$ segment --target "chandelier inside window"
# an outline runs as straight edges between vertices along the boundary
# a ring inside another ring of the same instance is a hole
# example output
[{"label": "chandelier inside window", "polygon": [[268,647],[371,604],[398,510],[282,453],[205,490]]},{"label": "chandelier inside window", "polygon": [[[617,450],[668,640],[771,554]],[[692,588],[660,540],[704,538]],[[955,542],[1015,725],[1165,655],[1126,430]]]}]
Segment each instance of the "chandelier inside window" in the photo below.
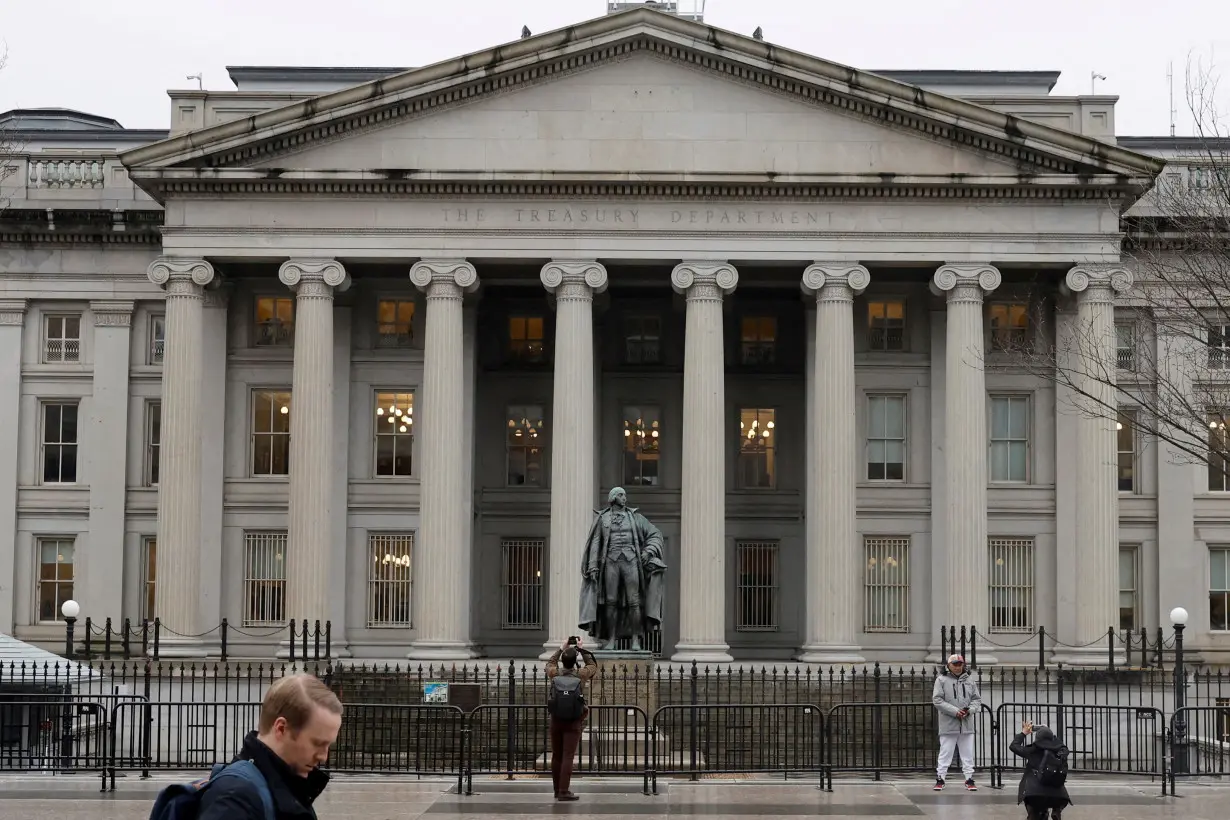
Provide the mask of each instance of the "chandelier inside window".
[{"label": "chandelier inside window", "polygon": [[540,438],[545,422],[541,419],[531,419],[527,417],[508,418],[509,437],[514,439],[523,440],[532,440]]},{"label": "chandelier inside window", "polygon": [[389,425],[386,432],[407,433],[412,431],[413,419],[413,409],[412,405],[399,406],[395,401],[386,406],[377,406],[376,411],[377,419]]},{"label": "chandelier inside window", "polygon": [[645,450],[654,449],[658,446],[660,436],[659,421],[655,420],[647,421],[641,418],[633,420],[624,420],[624,435],[630,445],[640,447]]},{"label": "chandelier inside window", "polygon": [[751,449],[772,447],[775,422],[771,419],[762,423],[759,417],[755,414],[750,414],[751,418],[740,421],[740,429],[742,441],[742,449],[746,451]]}]

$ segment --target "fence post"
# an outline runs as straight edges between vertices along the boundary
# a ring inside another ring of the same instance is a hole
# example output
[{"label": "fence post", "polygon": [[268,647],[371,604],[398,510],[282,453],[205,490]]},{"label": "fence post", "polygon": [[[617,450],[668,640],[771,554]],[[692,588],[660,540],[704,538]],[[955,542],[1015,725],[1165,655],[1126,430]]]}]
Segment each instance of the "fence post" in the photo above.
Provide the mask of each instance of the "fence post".
[{"label": "fence post", "polygon": [[1176,774],[1188,774],[1190,761],[1188,756],[1187,721],[1185,712],[1186,678],[1183,641],[1184,623],[1175,623],[1175,660],[1173,673],[1174,697],[1174,712],[1172,746],[1172,772]]},{"label": "fence post", "polygon": [[153,656],[155,660],[158,660],[160,655],[160,635],[161,629],[160,620],[157,616],[154,620],[154,643]]},{"label": "fence post", "polygon": [[1108,670],[1114,673],[1115,667],[1115,647],[1114,643],[1115,635],[1115,630],[1112,625],[1108,630],[1107,636],[1108,640]]},{"label": "fence post", "polygon": [[220,644],[221,660],[226,662],[228,655],[228,637],[229,623],[227,617],[221,618],[220,633]]},{"label": "fence post", "polygon": [[325,657],[326,661],[331,660],[331,620],[326,620],[325,625]]},{"label": "fence post", "polygon": [[308,645],[309,623],[307,619],[302,619],[301,639],[302,641],[302,659],[305,663],[308,659]]},{"label": "fence post", "polygon": [[967,649],[967,628],[965,625],[961,625],[960,630],[960,653],[962,657],[965,657]]},{"label": "fence post", "polygon": [[141,750],[141,758],[143,763],[142,774],[143,779],[149,779],[152,763],[151,758],[153,715],[151,700],[151,660],[146,656],[143,665],[143,693],[142,710],[144,717],[142,729]]},{"label": "fence post", "polygon": [[1162,627],[1158,626],[1156,632],[1156,644],[1155,642],[1156,651],[1155,656],[1158,669],[1164,669],[1164,633]]},{"label": "fence post", "polygon": [[314,626],[314,660],[318,662],[321,660],[320,654],[321,650],[321,621],[316,618]]},{"label": "fence post", "polygon": [[85,620],[85,634],[83,650],[86,659],[89,660],[92,655],[92,643],[93,623],[91,618],[87,616]]},{"label": "fence post", "polygon": [[129,659],[131,655],[131,645],[130,641],[131,627],[131,619],[125,617],[123,626],[122,649],[125,661]]},{"label": "fence post", "polygon": [[948,625],[945,624],[940,626],[941,636],[941,660],[944,661],[950,654],[948,646]]},{"label": "fence post", "polygon": [[513,780],[514,759],[516,724],[515,717],[516,695],[516,665],[515,660],[510,660],[508,670],[509,677],[506,728],[506,759],[507,763],[506,780]]},{"label": "fence post", "polygon": [[1142,627],[1140,631],[1141,643],[1141,649],[1140,653],[1141,661],[1141,669],[1148,667],[1147,651],[1148,637],[1147,628]]},{"label": "fence post", "polygon": [[690,679],[690,701],[693,707],[690,711],[690,729],[689,736],[690,756],[690,780],[694,782],[698,781],[697,763],[698,755],[698,710],[696,706],[698,702],[698,665],[694,659],[691,664]]},{"label": "fence post", "polygon": [[1038,628],[1038,672],[1045,671],[1045,627],[1041,625]]},{"label": "fence post", "polygon": [[970,668],[977,669],[977,634],[976,625],[971,625],[970,630],[970,659],[969,657]]},{"label": "fence post", "polygon": [[873,688],[875,708],[873,714],[873,763],[875,770],[874,781],[881,781],[881,768],[883,764],[883,728],[882,713],[879,707],[882,701],[880,662],[876,662],[873,668]]},{"label": "fence post", "polygon": [[107,617],[105,621],[104,652],[104,660],[110,660],[112,651],[112,634],[113,626],[111,617]]}]

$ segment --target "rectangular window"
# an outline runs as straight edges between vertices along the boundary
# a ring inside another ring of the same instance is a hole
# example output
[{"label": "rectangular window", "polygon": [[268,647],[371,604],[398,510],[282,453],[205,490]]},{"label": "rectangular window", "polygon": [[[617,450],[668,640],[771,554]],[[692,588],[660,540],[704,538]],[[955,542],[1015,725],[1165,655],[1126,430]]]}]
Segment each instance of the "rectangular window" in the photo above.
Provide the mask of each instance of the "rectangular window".
[{"label": "rectangular window", "polygon": [[991,400],[990,460],[990,481],[995,482],[1026,482],[1028,478],[1029,440],[1029,396],[993,396]]},{"label": "rectangular window", "polygon": [[252,476],[289,476],[291,393],[283,391],[255,390],[253,394],[252,445]]},{"label": "rectangular window", "polygon": [[864,597],[865,601],[864,632],[909,632],[909,538],[885,537],[864,537],[865,564]]},{"label": "rectangular window", "polygon": [[156,596],[157,546],[155,537],[147,537],[143,541],[141,572],[141,609],[140,616],[142,620],[152,621],[156,616]]},{"label": "rectangular window", "polygon": [[776,473],[776,429],[774,409],[745,409],[740,409],[738,475],[740,487],[744,489],[771,489],[775,487]]},{"label": "rectangular window", "polygon": [[1138,549],[1134,546],[1121,546],[1119,553],[1118,579],[1119,591],[1119,629],[1125,631],[1134,631],[1140,627],[1139,608]]},{"label": "rectangular window", "polygon": [[78,430],[78,416],[79,408],[76,403],[48,402],[42,405],[43,416],[42,459],[44,484],[71,484],[77,482]]},{"label": "rectangular window", "polygon": [[741,319],[741,345],[740,360],[743,365],[752,367],[773,365],[776,360],[777,322],[774,316],[748,316]]},{"label": "rectangular window", "polygon": [[653,406],[625,406],[623,410],[623,485],[628,486],[660,486],[660,465],[661,429],[660,408]]},{"label": "rectangular window", "polygon": [[286,556],[288,537],[287,532],[262,531],[258,532],[245,532],[244,626],[281,626],[286,622],[287,616],[285,606]]},{"label": "rectangular window", "polygon": [[414,534],[410,533],[400,534],[369,534],[369,568],[367,606],[367,626],[372,627],[412,627],[412,615]]},{"label": "rectangular window", "polygon": [[867,478],[873,481],[903,481],[906,446],[906,397],[898,395],[868,395]]},{"label": "rectangular window", "polygon": [[1209,551],[1210,569],[1209,603],[1210,617],[1210,629],[1216,631],[1230,631],[1230,547],[1211,547]]},{"label": "rectangular window", "polygon": [[502,629],[539,629],[543,628],[542,585],[542,568],[545,545],[544,539],[503,539],[501,543],[502,565]]},{"label": "rectangular window", "polygon": [[884,352],[903,351],[905,346],[905,302],[900,300],[880,300],[868,302],[868,346],[870,350]]},{"label": "rectangular window", "polygon": [[736,545],[738,574],[736,596],[736,630],[741,631],[776,631],[778,627],[779,585],[778,566],[779,544],[774,541],[738,541]]},{"label": "rectangular window", "polygon": [[1228,433],[1226,419],[1222,413],[1217,412],[1209,414],[1208,453],[1208,491],[1213,492],[1223,492],[1230,491],[1230,433]]},{"label": "rectangular window", "polygon": [[991,632],[1032,632],[1034,628],[1034,613],[1033,608],[1034,582],[1033,539],[1005,538],[991,538],[990,543],[990,584]]},{"label": "rectangular window", "polygon": [[1135,351],[1136,345],[1136,324],[1123,322],[1115,324],[1116,340],[1116,366],[1118,370],[1126,372],[1134,372],[1136,363]]},{"label": "rectangular window", "polygon": [[260,347],[283,347],[292,345],[294,326],[294,299],[290,297],[257,297],[255,301],[255,328],[254,345]]},{"label": "rectangular window", "polygon": [[1209,327],[1207,348],[1208,366],[1212,369],[1224,369],[1230,366],[1230,325],[1214,325]]},{"label": "rectangular window", "polygon": [[538,365],[546,362],[545,347],[545,319],[541,316],[513,316],[509,318],[508,333],[509,356],[513,362],[525,365]]},{"label": "rectangular window", "polygon": [[507,434],[507,466],[506,487],[546,487],[545,468],[547,434],[542,406],[519,405],[508,407],[506,426]]},{"label": "rectangular window", "polygon": [[165,316],[160,314],[150,316],[150,335],[148,353],[148,364],[153,365],[163,364],[165,351]]},{"label": "rectangular window", "polygon": [[656,365],[661,363],[661,319],[657,316],[627,316],[626,320],[625,355],[625,363],[629,365]]},{"label": "rectangular window", "polygon": [[1030,346],[1028,305],[1019,303],[993,303],[989,308],[992,350],[1001,351],[1027,351]]},{"label": "rectangular window", "polygon": [[43,622],[54,622],[62,620],[61,607],[64,602],[73,598],[74,566],[74,540],[70,538],[46,538],[37,541],[40,564],[38,583],[38,621]]},{"label": "rectangular window", "polygon": [[375,434],[375,476],[380,477],[408,477],[412,475],[412,457],[414,430],[413,406],[414,394],[410,392],[378,392],[376,396],[374,428]]},{"label": "rectangular window", "polygon": [[144,484],[151,487],[159,485],[160,446],[161,403],[156,401],[147,402],[145,438]]},{"label": "rectangular window", "polygon": [[413,321],[415,310],[415,302],[409,299],[400,300],[388,299],[377,301],[377,348],[401,348],[410,347],[413,342]]},{"label": "rectangular window", "polygon": [[1132,493],[1136,491],[1137,434],[1136,425],[1136,412],[1134,408],[1121,408],[1116,423],[1118,486],[1120,492]]},{"label": "rectangular window", "polygon": [[81,318],[77,315],[47,315],[44,321],[44,362],[49,363],[76,362],[80,360],[81,343],[80,336]]}]

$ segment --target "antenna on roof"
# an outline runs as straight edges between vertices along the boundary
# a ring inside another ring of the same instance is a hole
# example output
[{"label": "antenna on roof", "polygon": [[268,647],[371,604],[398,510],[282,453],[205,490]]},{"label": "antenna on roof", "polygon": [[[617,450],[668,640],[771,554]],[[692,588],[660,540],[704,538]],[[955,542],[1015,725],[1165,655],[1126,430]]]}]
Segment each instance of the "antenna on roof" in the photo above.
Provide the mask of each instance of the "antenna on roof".
[{"label": "antenna on roof", "polygon": [[1169,108],[1170,130],[1170,136],[1174,137],[1176,133],[1176,127],[1175,120],[1177,112],[1174,103],[1174,88],[1173,61],[1168,63],[1167,76],[1169,91]]},{"label": "antenna on roof", "polygon": [[198,90],[203,90],[203,73],[197,73],[195,74],[185,76],[187,80],[191,80],[195,79],[198,83]]},{"label": "antenna on roof", "polygon": [[1091,95],[1096,95],[1096,82],[1099,80],[1107,80],[1106,76],[1095,71],[1091,73]]}]

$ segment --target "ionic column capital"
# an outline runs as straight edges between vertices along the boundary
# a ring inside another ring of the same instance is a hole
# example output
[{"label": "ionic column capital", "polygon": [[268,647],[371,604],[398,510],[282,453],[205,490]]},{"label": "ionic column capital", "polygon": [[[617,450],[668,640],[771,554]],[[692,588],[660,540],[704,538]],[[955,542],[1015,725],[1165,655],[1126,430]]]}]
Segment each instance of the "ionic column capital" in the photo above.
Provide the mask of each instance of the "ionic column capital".
[{"label": "ionic column capital", "polygon": [[703,261],[683,262],[675,267],[671,275],[671,283],[676,292],[684,295],[689,300],[704,300],[715,299],[720,301],[723,296],[734,292],[738,283],[738,272],[733,266],[725,262]]},{"label": "ionic column capital", "polygon": [[870,283],[870,274],[866,267],[855,263],[817,261],[805,270],[802,277],[801,287],[804,293],[815,296],[816,301],[852,301],[854,296],[863,292]]},{"label": "ionic column capital", "polygon": [[200,290],[211,283],[215,277],[214,267],[207,261],[199,258],[160,257],[151,263],[147,271],[147,276],[151,282],[166,289],[169,295],[184,296],[200,296]]},{"label": "ionic column capital", "polygon": [[1120,265],[1110,264],[1084,264],[1071,268],[1065,276],[1064,285],[1069,292],[1079,294],[1078,299],[1084,302],[1100,302],[1113,303],[1115,294],[1127,292],[1133,286],[1133,277],[1130,271]]},{"label": "ionic column capital", "polygon": [[9,299],[7,300],[0,300],[0,326],[7,325],[14,325],[19,326],[24,323],[24,318],[28,305],[28,301],[24,299]]},{"label": "ionic column capital", "polygon": [[608,275],[604,266],[592,260],[553,260],[541,269],[540,279],[545,288],[558,299],[582,298],[587,299],[606,290],[608,283]]},{"label": "ionic column capital", "polygon": [[429,298],[462,298],[465,294],[477,289],[479,281],[475,267],[469,262],[463,259],[424,259],[414,265],[410,273],[411,282],[425,292]]},{"label": "ionic column capital", "polygon": [[134,301],[125,301],[107,300],[105,301],[90,301],[89,307],[94,316],[94,326],[109,327],[130,327],[131,319],[134,308]]},{"label": "ionic column capital", "polygon": [[960,301],[982,302],[985,294],[993,291],[999,287],[1002,281],[1002,275],[998,269],[988,264],[948,264],[939,268],[934,275],[931,284],[932,289],[936,294],[947,293],[949,302]]},{"label": "ionic column capital", "polygon": [[344,267],[338,261],[331,259],[291,259],[281,265],[278,275],[279,280],[299,296],[331,296],[335,292],[341,292],[348,288],[350,281]]}]

